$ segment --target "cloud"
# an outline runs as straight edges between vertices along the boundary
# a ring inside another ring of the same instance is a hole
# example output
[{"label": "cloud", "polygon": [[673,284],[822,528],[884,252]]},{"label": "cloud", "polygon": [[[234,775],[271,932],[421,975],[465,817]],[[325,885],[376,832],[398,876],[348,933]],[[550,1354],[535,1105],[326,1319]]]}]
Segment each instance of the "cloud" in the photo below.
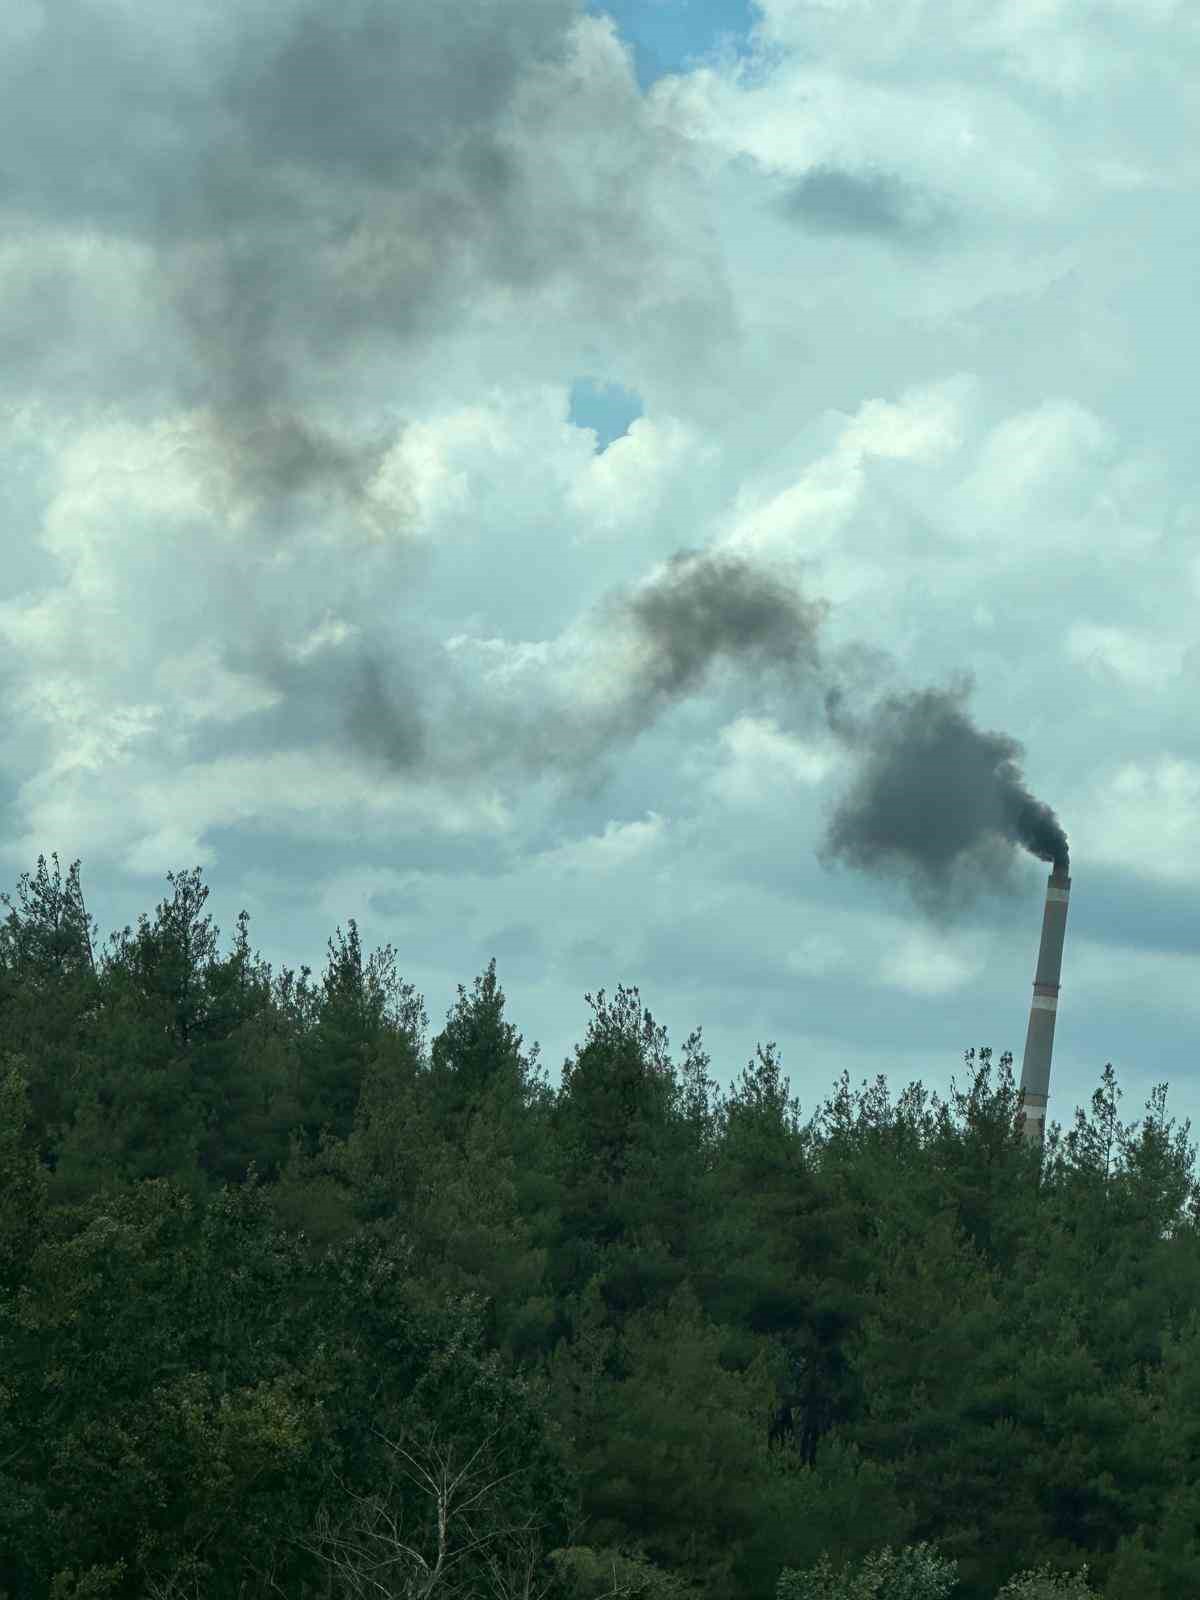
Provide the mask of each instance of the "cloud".
[{"label": "cloud", "polygon": [[669,824],[657,812],[649,812],[644,820],[623,823],[609,820],[602,833],[540,852],[539,862],[558,874],[608,874],[640,861],[656,851]]},{"label": "cloud", "polygon": [[575,540],[585,543],[634,531],[653,523],[670,497],[678,505],[697,483],[700,468],[719,465],[719,451],[709,437],[675,417],[639,418],[632,422],[627,433],[590,458],[582,470],[573,476],[568,487],[567,507],[576,520]]},{"label": "cloud", "polygon": [[965,986],[978,974],[980,962],[963,951],[961,940],[950,946],[932,939],[925,930],[905,928],[880,960],[879,977],[884,984],[918,996],[942,997]]},{"label": "cloud", "polygon": [[1148,630],[1080,622],[1071,623],[1064,642],[1064,653],[1068,660],[1083,665],[1097,682],[1104,684],[1118,683],[1136,691],[1163,692],[1181,672],[1181,646],[1155,636]]},{"label": "cloud", "polygon": [[781,731],[774,719],[743,715],[720,730],[721,763],[707,781],[707,787],[726,804],[737,809],[788,808],[798,788],[816,787],[838,766],[838,753],[810,741],[802,741]]},{"label": "cloud", "polygon": [[[1007,734],[979,729],[964,709],[973,684],[964,674],[948,687],[885,694],[864,713],[854,704],[863,682],[843,677],[838,661],[825,658],[819,635],[829,608],[761,565],[720,549],[679,551],[636,588],[606,596],[595,623],[598,640],[627,642],[622,665],[610,678],[608,690],[585,703],[573,697],[522,730],[518,741],[525,761],[587,764],[631,742],[672,704],[701,690],[718,661],[777,675],[786,693],[811,706],[820,698],[829,727],[851,755],[852,778],[835,806],[821,849],[821,860],[902,877],[927,915],[945,917],[984,887],[1011,889],[1013,846],[1066,868],[1067,839],[1052,809],[1028,792],[1021,771],[1022,746]],[[542,673],[550,656],[539,652],[525,657]]]},{"label": "cloud", "polygon": [[[824,474],[840,518],[857,502],[873,463],[936,462],[955,454],[971,385],[953,381],[915,388],[894,404],[872,399],[839,424],[829,451],[801,475],[802,483],[735,517],[725,540],[672,552],[637,582],[612,584],[553,637],[525,640],[462,629],[445,638],[410,608],[403,625],[367,599],[390,557],[386,546],[363,545],[357,569],[327,578],[328,545],[319,531],[296,534],[273,549],[228,537],[199,563],[183,533],[199,513],[192,485],[210,460],[171,427],[111,429],[76,441],[48,521],[83,559],[76,572],[115,604],[148,576],[144,558],[123,570],[99,534],[120,512],[108,485],[132,476],[142,514],[179,524],[173,542],[161,537],[157,556],[177,577],[196,561],[196,580],[179,586],[173,614],[157,619],[157,640],[177,646],[154,670],[160,702],[137,695],[141,718],[131,738],[168,737],[193,760],[277,755],[313,745],[345,749],[368,771],[421,784],[486,785],[554,779],[580,794],[677,706],[733,681],[782,709],[790,735],[831,734],[842,747],[845,784],[819,851],[821,861],[901,877],[927,915],[946,916],[985,888],[1011,888],[1011,847],[1019,844],[1045,859],[1065,858],[1065,839],[1051,811],[1024,789],[1017,740],[978,729],[964,708],[970,684],[879,694],[893,664],[853,633],[838,649],[825,640],[831,608],[780,556],[807,524],[822,525],[822,500],[804,486]],[[402,446],[422,465],[427,523],[482,506],[475,461],[525,470],[514,422],[479,407],[451,414],[407,437]],[[230,714],[186,718],[196,698],[175,658],[181,632],[215,588],[227,597],[225,638],[190,660]],[[538,392],[529,411],[547,429],[560,413]],[[112,644],[112,669],[139,675],[127,645]],[[59,628],[63,649],[79,648],[64,619]],[[462,451],[466,471],[447,465]],[[287,575],[305,600],[296,605]]]},{"label": "cloud", "polygon": [[964,496],[976,495],[991,505],[1024,504],[1035,494],[1043,504],[1049,497],[1070,494],[1108,454],[1112,445],[1111,431],[1083,406],[1070,399],[1052,399],[1001,422],[989,434],[981,450],[976,470],[964,486]]},{"label": "cloud", "polygon": [[952,456],[964,444],[966,419],[978,390],[978,380],[969,374],[957,374],[928,385],[912,386],[893,403],[877,397],[864,402],[843,430],[837,444],[841,452],[931,465]]},{"label": "cloud", "polygon": [[933,244],[943,237],[952,226],[949,209],[895,174],[879,173],[858,174],[819,164],[789,186],[778,204],[782,216],[804,227],[832,233],[872,236],[898,243]]},{"label": "cloud", "polygon": [[1108,767],[1088,785],[1088,799],[1080,820],[1080,847],[1096,862],[1135,867],[1149,878],[1177,884],[1197,882],[1196,842],[1200,835],[1200,762],[1167,753],[1145,760],[1130,760]]}]

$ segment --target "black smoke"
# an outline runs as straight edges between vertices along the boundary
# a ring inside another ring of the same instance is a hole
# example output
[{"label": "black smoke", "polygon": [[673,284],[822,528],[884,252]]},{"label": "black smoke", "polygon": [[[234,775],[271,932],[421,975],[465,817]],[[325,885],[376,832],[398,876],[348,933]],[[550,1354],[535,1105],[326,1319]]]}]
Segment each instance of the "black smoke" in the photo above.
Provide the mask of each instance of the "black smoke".
[{"label": "black smoke", "polygon": [[884,696],[865,718],[848,715],[836,687],[826,695],[830,727],[857,756],[855,777],[836,805],[821,849],[824,861],[840,859],[859,869],[904,878],[929,910],[942,909],[975,878],[999,886],[1006,880],[1013,847],[1020,847],[1066,872],[1069,862],[1067,837],[1052,808],[1029,793],[1021,769],[1023,746],[1008,733],[978,728],[965,708],[974,681],[965,674],[947,688],[928,688]]},{"label": "black smoke", "polygon": [[473,667],[411,629],[359,631],[333,649],[300,650],[284,645],[282,625],[261,618],[257,633],[223,652],[227,668],[271,688],[272,705],[219,730],[223,754],[238,744],[255,753],[318,741],[349,748],[384,772],[474,788],[499,777],[526,783],[554,777],[581,795],[593,793],[637,739],[675,707],[710,687],[723,667],[743,700],[769,688],[782,696],[788,725],[829,730],[848,755],[851,772],[816,849],[820,860],[903,881],[925,913],[942,919],[981,892],[1014,888],[1013,869],[1018,849],[1067,870],[1067,836],[1051,808],[1030,793],[1022,772],[1023,747],[1011,734],[979,727],[967,710],[974,679],[965,673],[946,686],[898,690],[884,684],[892,664],[884,653],[862,644],[827,651],[821,636],[831,606],[760,563],[731,551],[683,549],[640,584],[605,594],[573,639],[537,647],[526,667],[492,673],[491,663],[510,661],[511,646],[486,640]]},{"label": "black smoke", "polygon": [[[717,256],[698,248],[693,290],[659,290],[681,279],[680,234],[661,223],[657,177],[685,173],[678,143],[603,80],[588,88],[572,66],[580,0],[347,0],[335,8],[298,0],[196,20],[190,7],[161,9],[173,22],[148,29],[129,7],[57,0],[0,50],[0,181],[6,222],[40,242],[0,300],[0,400],[40,393],[89,413],[123,407],[138,418],[195,407],[232,492],[254,510],[236,542],[213,541],[191,572],[181,556],[180,593],[211,582],[228,642],[213,647],[263,709],[201,723],[189,737],[192,758],[326,745],[333,759],[348,749],[395,775],[475,786],[505,772],[581,780],[726,666],[750,689],[780,678],[799,717],[822,714],[856,767],[823,843],[824,859],[906,876],[920,897],[954,896],[972,875],[999,884],[1017,847],[1065,866],[1067,841],[1052,812],[1025,789],[1015,740],[976,728],[957,689],[885,697],[868,713],[851,712],[845,658],[827,659],[820,638],[828,607],[753,561],[731,553],[679,551],[651,581],[604,601],[592,619],[600,690],[588,694],[568,672],[574,640],[552,641],[537,669],[510,671],[502,641],[499,672],[461,670],[408,588],[420,541],[406,542],[406,572],[382,564],[380,537],[349,554],[291,538],[314,495],[388,535],[410,522],[411,486],[378,483],[397,425],[356,425],[340,404],[350,376],[374,374],[370,390],[403,399],[407,358],[426,355],[470,313],[512,300],[523,316],[550,287],[600,327],[651,326],[705,378],[738,342]],[[938,203],[894,180],[818,170],[793,191],[790,210],[807,225],[926,240]],[[616,121],[622,144],[591,183],[553,147],[567,130],[584,154]],[[335,646],[305,642],[326,623],[344,625]],[[92,282],[88,262],[112,257],[119,269]],[[77,260],[62,240],[98,241]]]},{"label": "black smoke", "polygon": [[664,574],[623,602],[629,617],[650,647],[640,671],[635,698],[647,707],[678,699],[700,687],[716,657],[743,661],[748,665],[815,672],[820,662],[816,636],[829,608],[826,601],[807,602],[790,584],[730,553],[681,550],[670,557]]},{"label": "black smoke", "polygon": [[942,916],[981,889],[1009,886],[1015,849],[1023,849],[1065,872],[1070,864],[1067,837],[1052,808],[1032,795],[1023,780],[1021,743],[1004,732],[979,728],[966,709],[974,680],[966,673],[947,686],[882,694],[865,713],[850,709],[850,682],[841,665],[821,653],[819,634],[829,603],[805,598],[795,586],[730,553],[685,551],[674,556],[660,576],[623,601],[625,613],[649,645],[628,694],[649,720],[664,703],[699,689],[718,657],[737,659],[748,669],[781,668],[797,689],[818,688],[826,724],[851,755],[854,776],[834,808],[817,854],[826,866],[840,860],[857,869],[901,879],[928,913]]}]

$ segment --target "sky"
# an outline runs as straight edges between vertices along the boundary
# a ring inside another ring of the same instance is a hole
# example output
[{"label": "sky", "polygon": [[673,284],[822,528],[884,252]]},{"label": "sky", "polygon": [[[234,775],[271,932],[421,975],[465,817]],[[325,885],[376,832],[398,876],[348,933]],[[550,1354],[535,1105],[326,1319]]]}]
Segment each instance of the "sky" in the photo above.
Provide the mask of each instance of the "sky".
[{"label": "sky", "polygon": [[75,860],[102,941],[171,894],[165,874],[200,866],[224,950],[245,907],[251,947],[274,967],[326,969],[328,939],[355,918],[365,953],[391,943],[399,974],[424,996],[432,1036],[493,956],[512,1020],[555,1082],[592,1016],[585,995],[634,985],[677,1051],[697,1027],[723,1088],[772,1040],[806,1118],[848,1073],[946,1094],[971,1046],[1022,1056],[1048,870],[1069,848],[1072,885],[1048,1115],[1068,1126],[1113,1062],[1129,1122],[1164,1080],[1169,1112],[1200,1127],[1200,850],[1196,302],[1200,249],[1200,14],[1184,0],[571,0],[345,1],[9,1],[0,11],[0,883],[11,895],[41,854]]}]

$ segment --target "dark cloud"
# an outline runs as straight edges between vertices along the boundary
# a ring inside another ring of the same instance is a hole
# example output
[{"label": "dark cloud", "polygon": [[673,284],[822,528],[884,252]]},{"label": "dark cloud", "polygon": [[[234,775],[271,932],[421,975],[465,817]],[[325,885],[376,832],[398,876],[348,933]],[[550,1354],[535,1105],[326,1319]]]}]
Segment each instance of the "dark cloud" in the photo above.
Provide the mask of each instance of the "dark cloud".
[{"label": "dark cloud", "polygon": [[536,182],[520,150],[509,146],[502,122],[524,73],[562,56],[575,7],[566,0],[533,0],[518,6],[451,2],[414,17],[414,7],[362,0],[333,14],[313,7],[249,30],[212,89],[210,140],[183,189],[176,182],[160,194],[154,226],[172,302],[190,338],[199,377],[192,397],[214,406],[243,482],[284,494],[320,478],[360,486],[371,458],[357,460],[294,415],[315,372],[335,370],[380,341],[399,347],[429,341],[455,327],[474,290],[486,283],[530,288],[562,268],[565,249],[551,230],[528,225],[538,206]]},{"label": "dark cloud", "polygon": [[950,214],[945,206],[917,187],[896,176],[883,173],[858,174],[825,164],[812,169],[788,188],[777,205],[784,217],[814,231],[878,236],[895,242],[932,243],[950,227]]},{"label": "dark cloud", "polygon": [[512,688],[481,687],[478,678],[414,626],[397,629],[390,639],[381,628],[299,658],[264,623],[249,640],[226,647],[224,665],[271,688],[279,698],[273,706],[221,731],[221,748],[274,749],[312,737],[338,740],[385,768],[443,780],[481,781],[493,776],[556,777],[586,788],[603,781],[604,764],[622,753],[669,708],[704,689],[718,663],[784,675],[794,684],[811,680],[817,664],[816,632],[828,606],[809,602],[783,581],[737,557],[686,549],[671,556],[662,574],[632,590],[616,589],[601,600],[587,630],[601,657],[610,648],[616,668],[612,695],[584,705],[559,688],[554,670],[518,676]]}]

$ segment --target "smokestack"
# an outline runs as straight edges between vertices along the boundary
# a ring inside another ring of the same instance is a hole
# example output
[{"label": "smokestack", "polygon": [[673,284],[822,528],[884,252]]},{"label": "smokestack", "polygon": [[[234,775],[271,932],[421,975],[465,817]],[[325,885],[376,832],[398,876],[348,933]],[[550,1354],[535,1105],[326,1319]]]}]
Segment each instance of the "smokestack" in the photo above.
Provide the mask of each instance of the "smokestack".
[{"label": "smokestack", "polygon": [[1043,1140],[1051,1061],[1070,886],[1067,860],[1059,859],[1048,878],[1042,930],[1021,1077],[1021,1117],[1026,1138],[1039,1143]]}]

